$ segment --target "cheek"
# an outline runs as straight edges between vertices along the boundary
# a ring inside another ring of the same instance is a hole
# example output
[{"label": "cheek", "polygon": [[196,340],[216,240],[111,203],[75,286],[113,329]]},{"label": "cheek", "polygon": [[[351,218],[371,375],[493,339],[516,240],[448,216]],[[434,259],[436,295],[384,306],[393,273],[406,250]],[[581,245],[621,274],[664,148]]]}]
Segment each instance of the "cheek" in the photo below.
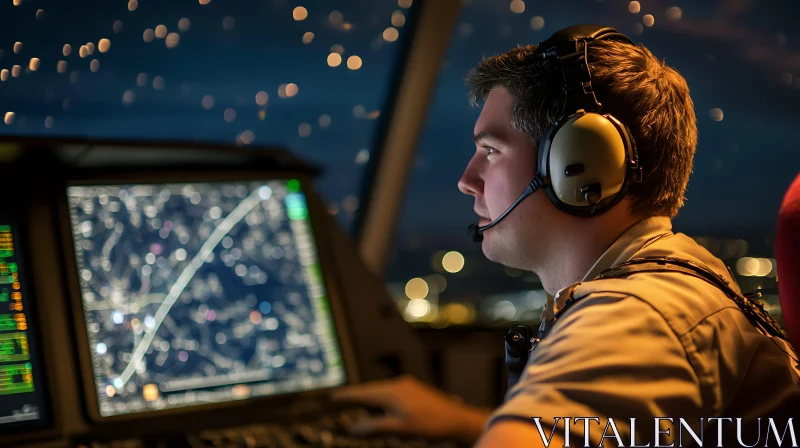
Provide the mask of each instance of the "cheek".
[{"label": "cheek", "polygon": [[488,208],[494,219],[498,216],[510,206],[522,192],[527,184],[532,179],[524,179],[524,176],[520,175],[515,168],[509,166],[505,167],[496,166],[484,175],[484,194]]}]

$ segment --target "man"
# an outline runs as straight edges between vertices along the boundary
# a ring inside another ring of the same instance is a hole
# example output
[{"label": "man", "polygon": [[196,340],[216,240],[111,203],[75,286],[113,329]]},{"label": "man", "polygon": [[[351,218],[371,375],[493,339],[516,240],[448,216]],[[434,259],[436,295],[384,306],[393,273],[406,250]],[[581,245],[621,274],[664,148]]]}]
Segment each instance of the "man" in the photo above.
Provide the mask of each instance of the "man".
[{"label": "man", "polygon": [[[724,264],[687,236],[671,232],[671,220],[682,206],[697,141],[696,119],[686,80],[643,47],[616,38],[593,41],[587,51],[593,90],[604,111],[626,124],[636,145],[643,178],[625,188],[622,199],[605,212],[586,217],[565,212],[543,191],[531,194],[492,228],[483,231],[482,250],[491,261],[537,273],[546,292],[557,298],[542,315],[544,320],[565,307],[569,295],[579,299],[566,310],[532,352],[520,381],[509,391],[504,404],[494,412],[472,408],[410,378],[356,387],[336,394],[338,398],[384,406],[388,416],[359,423],[354,432],[392,431],[435,437],[451,437],[483,447],[543,446],[548,438],[551,446],[563,446],[568,435],[572,446],[597,445],[602,441],[608,446],[629,445],[633,436],[651,446],[677,441],[680,430],[684,446],[692,435],[677,422],[682,417],[695,435],[702,434],[716,446],[718,432],[736,441],[736,418],[742,418],[743,443],[765,442],[765,424],[756,419],[774,417],[778,432],[783,434],[788,418],[800,412],[800,394],[796,355],[786,341],[761,334],[722,290],[698,278],[677,273],[639,273],[624,279],[593,280],[603,271],[629,260],[651,256],[680,258],[707,267],[736,287]],[[564,111],[564,76],[556,63],[545,59],[530,45],[485,60],[467,77],[473,103],[484,102],[474,129],[476,149],[458,185],[461,192],[473,196],[479,226],[486,226],[502,215],[536,176],[540,141]],[[598,417],[600,421],[572,420],[568,430],[564,418]],[[656,422],[657,417],[672,417],[674,422]],[[630,418],[637,418],[641,426],[633,429]],[[608,428],[608,418],[614,418],[614,430]]]}]

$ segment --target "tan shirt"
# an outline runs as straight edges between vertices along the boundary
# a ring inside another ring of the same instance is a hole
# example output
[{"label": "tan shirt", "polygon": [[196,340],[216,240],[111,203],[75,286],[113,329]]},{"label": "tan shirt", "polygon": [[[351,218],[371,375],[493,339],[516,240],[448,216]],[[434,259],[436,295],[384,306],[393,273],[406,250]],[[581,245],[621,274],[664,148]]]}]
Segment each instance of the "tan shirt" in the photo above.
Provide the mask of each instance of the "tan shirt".
[{"label": "tan shirt", "polygon": [[[733,423],[723,423],[726,433],[735,435],[735,419],[740,416],[743,428],[757,429],[757,418],[784,417],[778,431],[783,431],[787,417],[800,417],[800,371],[795,353],[786,342],[760,334],[724,293],[702,280],[676,273],[643,273],[620,279],[589,281],[602,271],[630,259],[648,256],[670,256],[700,262],[727,279],[736,288],[735,283],[723,263],[686,235],[672,233],[670,218],[650,217],[631,227],[600,257],[575,290],[575,295],[582,298],[557,321],[548,335],[533,351],[519,381],[507,394],[505,403],[492,414],[487,426],[503,418],[530,420],[538,416],[549,435],[556,417],[600,417],[602,424],[590,423],[590,439],[596,447],[611,416],[626,444],[630,442],[630,418],[646,423],[646,427],[636,426],[636,436],[652,442],[655,417],[674,417],[673,436],[680,416],[698,432],[702,417],[706,431],[715,433],[713,447],[716,443],[717,422],[709,427],[707,419],[711,417],[731,417]],[[558,293],[541,315],[544,319],[562,307],[565,298]],[[576,428],[573,421],[570,432],[579,436],[572,446],[583,446],[583,421]],[[616,446],[616,439],[606,439],[607,446]],[[559,431],[563,436],[563,424],[559,423]],[[662,428],[671,427],[663,421]]]}]

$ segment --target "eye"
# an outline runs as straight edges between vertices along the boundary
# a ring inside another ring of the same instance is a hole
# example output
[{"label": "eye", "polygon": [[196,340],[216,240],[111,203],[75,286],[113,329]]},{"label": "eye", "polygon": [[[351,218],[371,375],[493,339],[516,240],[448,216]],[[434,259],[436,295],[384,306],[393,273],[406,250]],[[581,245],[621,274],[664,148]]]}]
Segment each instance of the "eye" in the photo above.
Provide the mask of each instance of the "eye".
[{"label": "eye", "polygon": [[491,155],[498,151],[494,148],[490,147],[484,147],[484,150],[485,148],[487,152],[487,156],[490,155]]}]

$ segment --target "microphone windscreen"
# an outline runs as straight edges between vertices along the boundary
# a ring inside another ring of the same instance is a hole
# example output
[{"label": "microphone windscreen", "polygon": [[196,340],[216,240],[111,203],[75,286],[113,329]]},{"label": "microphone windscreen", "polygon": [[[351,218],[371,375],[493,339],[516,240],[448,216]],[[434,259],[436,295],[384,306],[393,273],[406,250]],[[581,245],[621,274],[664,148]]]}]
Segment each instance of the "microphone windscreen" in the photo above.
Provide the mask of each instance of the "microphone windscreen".
[{"label": "microphone windscreen", "polygon": [[471,224],[468,228],[468,232],[473,242],[478,243],[483,241],[483,236],[479,229],[479,226],[475,224]]},{"label": "microphone windscreen", "polygon": [[777,266],[779,297],[784,324],[788,335],[795,348],[800,344],[800,174],[794,180],[785,195],[781,207],[778,218],[775,247],[775,254]]}]

